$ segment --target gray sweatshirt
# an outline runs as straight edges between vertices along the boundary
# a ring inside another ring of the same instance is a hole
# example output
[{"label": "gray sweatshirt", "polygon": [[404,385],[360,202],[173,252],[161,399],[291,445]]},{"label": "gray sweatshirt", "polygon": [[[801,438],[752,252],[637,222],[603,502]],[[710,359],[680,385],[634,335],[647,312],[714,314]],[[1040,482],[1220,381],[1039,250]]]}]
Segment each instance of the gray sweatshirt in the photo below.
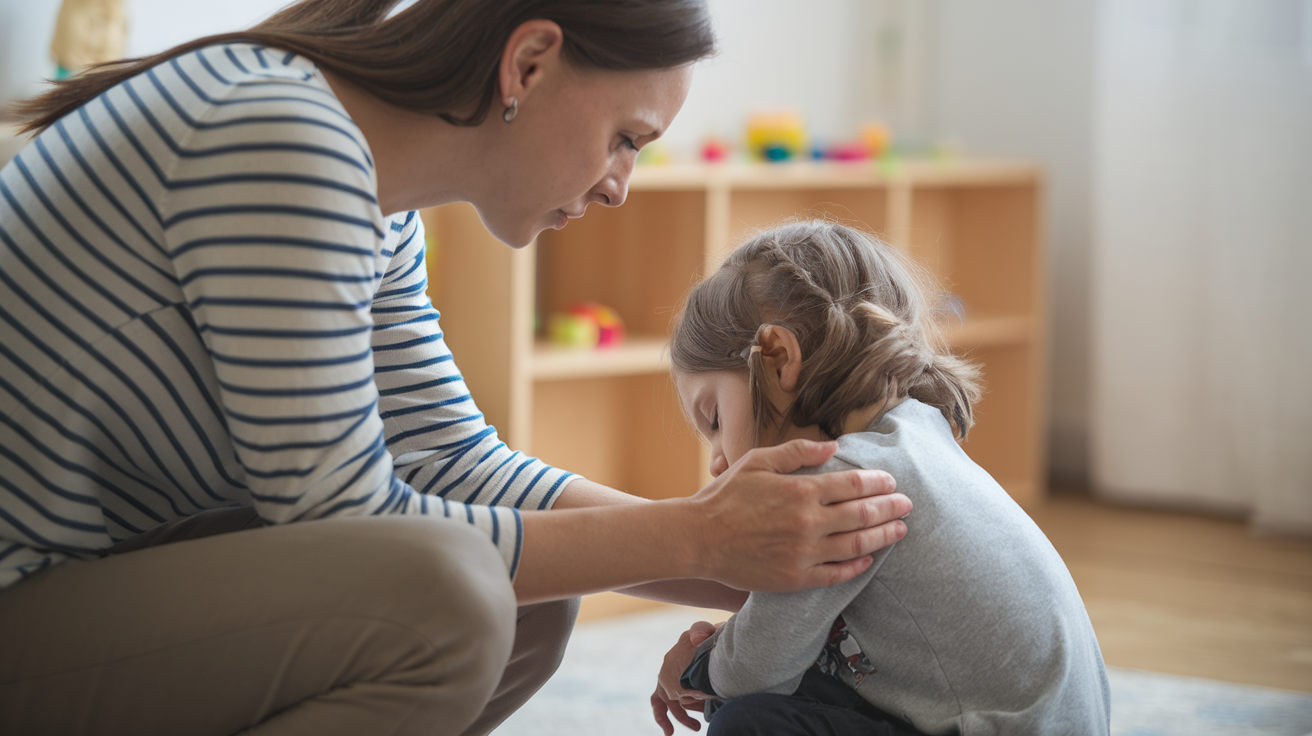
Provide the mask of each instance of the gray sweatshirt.
[{"label": "gray sweatshirt", "polygon": [[914,504],[905,539],[878,554],[871,569],[847,583],[786,594],[752,593],[743,609],[699,649],[709,651],[709,678],[717,695],[726,698],[757,692],[792,694],[823,648],[836,617],[843,615],[851,638],[843,653],[858,645],[869,665],[840,666],[838,674],[868,702],[929,734],[1109,734],[1110,695],[1102,656],[1082,600],[1063,562],[1044,535],[987,472],[971,461],[954,440],[949,424],[938,410],[910,398],[884,415],[868,431],[841,436],[837,456],[814,472],[862,468],[887,470]]}]

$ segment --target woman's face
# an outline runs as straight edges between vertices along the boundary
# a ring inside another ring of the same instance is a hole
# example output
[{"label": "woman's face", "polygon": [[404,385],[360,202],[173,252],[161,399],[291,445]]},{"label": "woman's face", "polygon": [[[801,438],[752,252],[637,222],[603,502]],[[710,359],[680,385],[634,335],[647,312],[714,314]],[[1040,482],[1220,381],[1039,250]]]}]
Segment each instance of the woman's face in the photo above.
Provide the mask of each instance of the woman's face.
[{"label": "woman's face", "polygon": [[710,446],[709,473],[716,478],[752,448],[754,428],[748,372],[744,370],[693,373],[676,372],[674,377],[677,389],[686,414]]},{"label": "woman's face", "polygon": [[570,218],[581,217],[590,203],[614,207],[623,203],[639,149],[661,135],[667,129],[687,97],[691,74],[691,65],[663,70],[619,72],[577,69],[562,63],[555,74],[545,76],[520,105],[513,123],[502,122],[499,109],[492,116],[500,170],[488,179],[496,184],[474,202],[492,235],[516,248],[526,246],[545,228],[564,228]]}]

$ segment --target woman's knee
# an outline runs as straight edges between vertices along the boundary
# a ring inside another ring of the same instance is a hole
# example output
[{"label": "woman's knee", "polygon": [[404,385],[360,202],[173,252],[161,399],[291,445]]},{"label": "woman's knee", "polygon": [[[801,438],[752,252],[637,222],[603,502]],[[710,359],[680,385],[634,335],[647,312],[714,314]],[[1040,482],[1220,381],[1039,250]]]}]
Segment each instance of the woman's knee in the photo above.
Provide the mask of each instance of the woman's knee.
[{"label": "woman's knee", "polygon": [[419,517],[394,517],[374,520],[357,520],[375,528],[367,530],[369,584],[387,585],[389,604],[397,613],[421,622],[439,610],[444,610],[473,626],[493,627],[507,639],[514,636],[517,603],[507,570],[500,554],[482,532],[461,522]]},{"label": "woman's knee", "polygon": [[480,531],[460,522],[420,517],[328,520],[309,523],[331,525],[328,541],[333,545],[334,584],[341,586],[342,608],[395,624],[397,628],[425,638],[435,652],[457,648],[465,651],[458,659],[471,669],[468,675],[487,682],[490,694],[509,658],[516,631],[516,599],[504,562],[494,546]]}]

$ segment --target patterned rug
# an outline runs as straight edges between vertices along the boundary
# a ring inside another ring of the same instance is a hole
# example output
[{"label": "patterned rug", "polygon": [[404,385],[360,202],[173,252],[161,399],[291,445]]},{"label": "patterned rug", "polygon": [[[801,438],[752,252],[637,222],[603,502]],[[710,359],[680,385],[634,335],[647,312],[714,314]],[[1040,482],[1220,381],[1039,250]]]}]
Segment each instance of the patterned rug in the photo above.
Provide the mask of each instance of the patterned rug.
[{"label": "patterned rug", "polygon": [[[522,709],[497,729],[494,736],[662,736],[652,719],[648,699],[654,688],[657,669],[666,651],[693,620],[685,610],[666,610],[583,623],[577,627],[562,665],[555,677]],[[1312,736],[1312,694],[1294,692],[1109,667],[1112,696],[1112,736]],[[677,733],[690,733],[676,724]]]}]

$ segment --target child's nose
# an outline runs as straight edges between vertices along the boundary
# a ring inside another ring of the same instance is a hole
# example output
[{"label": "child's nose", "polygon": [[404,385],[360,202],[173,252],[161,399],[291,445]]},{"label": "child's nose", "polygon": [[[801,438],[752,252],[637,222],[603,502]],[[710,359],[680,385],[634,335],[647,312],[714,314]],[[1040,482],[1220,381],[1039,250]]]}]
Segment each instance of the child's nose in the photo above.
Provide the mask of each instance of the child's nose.
[{"label": "child's nose", "polygon": [[713,451],[710,459],[709,471],[713,478],[717,477],[727,469],[728,463],[723,453]]}]

